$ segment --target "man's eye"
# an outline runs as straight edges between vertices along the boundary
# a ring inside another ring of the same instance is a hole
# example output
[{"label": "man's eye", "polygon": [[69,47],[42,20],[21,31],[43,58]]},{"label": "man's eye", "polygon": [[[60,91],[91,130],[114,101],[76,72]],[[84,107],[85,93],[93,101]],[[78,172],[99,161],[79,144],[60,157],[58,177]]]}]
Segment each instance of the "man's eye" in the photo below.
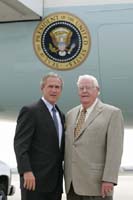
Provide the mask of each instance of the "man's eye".
[{"label": "man's eye", "polygon": [[59,86],[54,86],[50,85],[47,87],[52,88],[60,89],[59,88],[61,87]]},{"label": "man's eye", "polygon": [[59,86],[55,86],[56,90],[57,89],[61,88]]}]

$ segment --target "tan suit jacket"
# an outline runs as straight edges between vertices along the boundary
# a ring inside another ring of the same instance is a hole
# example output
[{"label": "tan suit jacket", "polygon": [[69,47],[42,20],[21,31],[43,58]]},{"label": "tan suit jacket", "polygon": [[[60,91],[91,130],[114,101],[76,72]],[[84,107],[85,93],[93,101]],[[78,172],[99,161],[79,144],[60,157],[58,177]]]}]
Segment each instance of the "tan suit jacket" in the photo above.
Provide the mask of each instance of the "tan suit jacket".
[{"label": "tan suit jacket", "polygon": [[[65,154],[65,180],[66,194],[69,191],[71,183],[73,184],[74,190],[77,194],[81,195],[90,196],[100,196],[101,183],[102,181],[111,182],[117,185],[118,174],[121,161],[123,146],[124,125],[121,110],[113,106],[105,104],[98,100],[98,101],[90,115],[86,120],[78,137],[74,140],[74,130],[76,125],[77,117],[80,109],[80,105],[74,108],[68,112],[66,117]],[[108,194],[112,196],[112,193]]]}]

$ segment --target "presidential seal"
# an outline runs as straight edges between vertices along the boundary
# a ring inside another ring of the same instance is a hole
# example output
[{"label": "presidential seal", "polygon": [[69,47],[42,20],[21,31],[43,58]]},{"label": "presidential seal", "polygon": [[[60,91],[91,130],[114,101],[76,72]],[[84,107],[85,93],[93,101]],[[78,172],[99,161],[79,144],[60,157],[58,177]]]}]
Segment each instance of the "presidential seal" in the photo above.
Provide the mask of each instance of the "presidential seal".
[{"label": "presidential seal", "polygon": [[88,55],[90,48],[91,42],[90,38],[90,34],[85,24],[77,17],[69,13],[65,13],[59,12],[60,13],[55,13],[48,16],[43,19],[39,24],[35,30],[33,37],[33,43],[34,49],[36,54],[43,63],[49,67],[53,69],[60,70],[69,70],[74,68],[80,65],[85,60]]}]

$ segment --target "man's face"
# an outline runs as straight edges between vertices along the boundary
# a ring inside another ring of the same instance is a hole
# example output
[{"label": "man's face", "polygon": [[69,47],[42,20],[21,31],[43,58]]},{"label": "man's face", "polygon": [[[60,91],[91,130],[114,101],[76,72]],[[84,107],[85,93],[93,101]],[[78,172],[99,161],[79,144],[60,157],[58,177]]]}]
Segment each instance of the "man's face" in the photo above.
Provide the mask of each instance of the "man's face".
[{"label": "man's face", "polygon": [[78,91],[80,99],[81,104],[86,108],[90,107],[93,104],[97,97],[99,92],[99,88],[98,88],[94,86],[92,81],[88,79],[82,79],[80,82],[78,89]]},{"label": "man's face", "polygon": [[48,77],[46,81],[42,88],[43,95],[46,100],[53,105],[57,102],[58,99],[61,94],[62,88],[62,84],[60,79],[55,77]]}]

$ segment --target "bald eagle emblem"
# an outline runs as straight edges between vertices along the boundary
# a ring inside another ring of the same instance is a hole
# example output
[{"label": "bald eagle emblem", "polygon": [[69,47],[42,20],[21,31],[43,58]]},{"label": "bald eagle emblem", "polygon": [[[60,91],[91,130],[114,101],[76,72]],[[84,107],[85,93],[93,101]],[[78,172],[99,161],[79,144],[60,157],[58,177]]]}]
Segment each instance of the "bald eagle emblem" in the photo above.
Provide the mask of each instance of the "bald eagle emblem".
[{"label": "bald eagle emblem", "polygon": [[53,43],[49,43],[49,50],[50,48],[51,52],[56,53],[60,56],[66,56],[66,54],[71,54],[72,50],[76,47],[76,44],[74,43],[71,44],[72,31],[64,27],[60,27],[56,28],[50,32],[50,35],[52,42]]},{"label": "bald eagle emblem", "polygon": [[38,57],[44,64],[53,69],[60,70],[69,70],[81,65],[88,56],[90,49],[90,41],[91,43],[89,31],[86,26],[82,20],[70,13],[64,12],[56,12],[58,13],[53,13],[45,17],[37,26],[33,36],[33,40],[34,48],[35,52]]}]

